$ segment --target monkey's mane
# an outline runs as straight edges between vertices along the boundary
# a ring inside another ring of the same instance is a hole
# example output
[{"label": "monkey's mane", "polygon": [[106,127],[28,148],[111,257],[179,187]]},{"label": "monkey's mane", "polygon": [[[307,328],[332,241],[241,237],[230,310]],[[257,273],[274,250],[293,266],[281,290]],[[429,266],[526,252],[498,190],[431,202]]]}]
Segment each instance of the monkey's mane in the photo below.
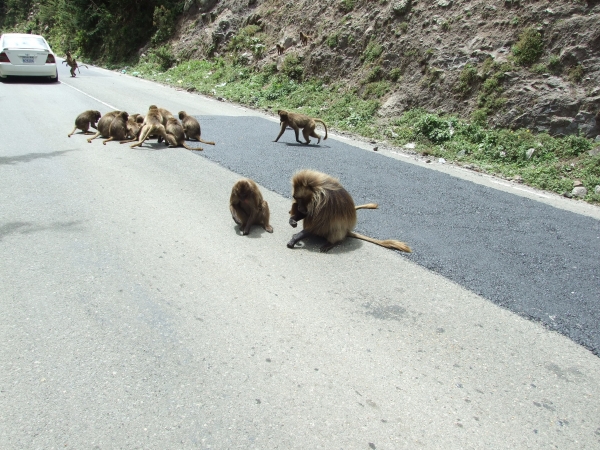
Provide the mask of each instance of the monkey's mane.
[{"label": "monkey's mane", "polygon": [[310,189],[313,193],[313,201],[308,205],[309,213],[312,215],[317,215],[324,205],[328,202],[330,192],[343,189],[339,181],[327,174],[312,170],[306,169],[296,173],[292,180],[292,185],[304,187]]}]

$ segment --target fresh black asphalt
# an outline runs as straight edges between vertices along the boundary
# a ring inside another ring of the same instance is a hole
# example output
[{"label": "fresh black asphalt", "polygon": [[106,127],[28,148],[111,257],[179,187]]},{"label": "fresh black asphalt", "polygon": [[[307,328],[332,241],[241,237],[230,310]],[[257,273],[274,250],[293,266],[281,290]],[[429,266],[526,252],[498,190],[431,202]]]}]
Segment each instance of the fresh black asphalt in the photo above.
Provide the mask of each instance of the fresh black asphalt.
[{"label": "fresh black asphalt", "polygon": [[[306,168],[322,171],[338,178],[357,203],[378,202],[380,210],[360,212],[357,231],[379,239],[393,238],[407,242],[413,250],[412,254],[399,254],[520,315],[540,322],[600,355],[600,221],[438,172],[360,149],[331,139],[309,146],[296,144],[293,130],[288,129],[277,143],[272,142],[279,130],[278,123],[255,117],[199,116],[203,139],[216,141],[217,146],[203,145],[205,151],[196,153],[291,199],[290,178],[295,171]],[[323,258],[334,258],[334,251]],[[290,236],[296,231],[289,227]]]}]

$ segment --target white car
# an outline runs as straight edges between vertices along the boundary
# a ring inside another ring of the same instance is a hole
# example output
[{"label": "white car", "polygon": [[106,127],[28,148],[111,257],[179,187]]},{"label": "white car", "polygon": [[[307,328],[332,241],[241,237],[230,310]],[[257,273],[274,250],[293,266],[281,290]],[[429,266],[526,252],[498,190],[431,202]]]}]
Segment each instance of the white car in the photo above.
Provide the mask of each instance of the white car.
[{"label": "white car", "polygon": [[7,33],[0,36],[0,80],[5,80],[7,76],[25,76],[48,77],[53,81],[58,82],[58,75],[56,59],[48,43],[42,36],[31,34]]}]

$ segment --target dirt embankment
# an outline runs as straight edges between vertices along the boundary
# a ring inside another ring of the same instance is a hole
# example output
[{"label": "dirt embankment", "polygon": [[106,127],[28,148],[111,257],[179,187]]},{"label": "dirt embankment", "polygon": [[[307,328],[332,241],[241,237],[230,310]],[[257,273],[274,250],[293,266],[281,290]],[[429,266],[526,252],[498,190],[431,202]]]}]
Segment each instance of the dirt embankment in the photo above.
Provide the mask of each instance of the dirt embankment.
[{"label": "dirt embankment", "polygon": [[[264,45],[264,51],[245,52],[236,56],[257,67],[276,62],[279,66],[288,55],[298,56],[304,67],[304,76],[342,82],[362,93],[378,82],[381,106],[379,119],[384,122],[410,108],[421,107],[431,111],[485,119],[497,127],[526,128],[555,135],[579,133],[592,138],[600,133],[600,1],[562,0],[545,1],[523,0],[466,1],[450,0],[401,0],[391,1],[351,0],[297,1],[265,0],[188,0],[171,43],[175,54],[182,58],[201,58],[232,53],[231,41],[250,26],[255,26],[254,45]],[[309,45],[301,46],[300,31],[310,35]],[[276,43],[286,48],[284,55],[277,55]],[[515,46],[520,52],[516,59]]]}]

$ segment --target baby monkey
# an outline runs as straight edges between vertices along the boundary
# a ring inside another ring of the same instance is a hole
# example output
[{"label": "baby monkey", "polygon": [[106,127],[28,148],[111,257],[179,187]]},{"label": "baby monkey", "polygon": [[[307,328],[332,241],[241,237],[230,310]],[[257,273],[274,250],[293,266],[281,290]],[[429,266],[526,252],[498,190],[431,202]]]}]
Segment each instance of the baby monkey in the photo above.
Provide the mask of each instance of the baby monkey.
[{"label": "baby monkey", "polygon": [[234,222],[239,225],[243,235],[248,235],[251,227],[255,224],[262,225],[267,232],[272,233],[274,228],[269,224],[270,214],[268,204],[263,198],[258,186],[252,179],[241,179],[234,184],[230,198],[230,209]]}]

